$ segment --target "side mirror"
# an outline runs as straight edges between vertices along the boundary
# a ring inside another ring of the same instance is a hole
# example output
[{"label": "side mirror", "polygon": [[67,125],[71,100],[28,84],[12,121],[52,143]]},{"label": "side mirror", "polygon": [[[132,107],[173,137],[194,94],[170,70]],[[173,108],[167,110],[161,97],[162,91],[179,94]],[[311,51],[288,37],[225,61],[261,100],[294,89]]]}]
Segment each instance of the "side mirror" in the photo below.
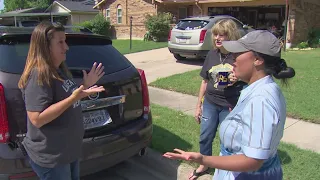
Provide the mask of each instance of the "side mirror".
[{"label": "side mirror", "polygon": [[250,27],[247,25],[243,25],[243,29],[248,29]]}]

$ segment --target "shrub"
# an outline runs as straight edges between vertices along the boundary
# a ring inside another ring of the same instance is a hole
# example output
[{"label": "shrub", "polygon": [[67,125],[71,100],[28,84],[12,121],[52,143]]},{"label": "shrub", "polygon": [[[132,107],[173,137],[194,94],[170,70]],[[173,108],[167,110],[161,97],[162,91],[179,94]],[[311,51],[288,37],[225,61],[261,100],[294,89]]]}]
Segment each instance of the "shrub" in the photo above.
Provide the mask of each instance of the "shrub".
[{"label": "shrub", "polygon": [[320,29],[314,29],[314,28],[310,30],[308,34],[308,42],[311,48],[312,47],[319,47],[320,45]]},{"label": "shrub", "polygon": [[110,34],[110,28],[111,30],[110,22],[106,20],[106,18],[102,15],[104,14],[99,13],[98,16],[97,14],[93,20],[91,20],[92,24],[92,32],[103,35],[109,36]]},{"label": "shrub", "polygon": [[93,26],[92,28],[92,22],[90,21],[85,21],[81,23],[80,22],[79,26],[86,28],[90,30],[92,30]]},{"label": "shrub", "polygon": [[106,20],[104,16],[100,13],[94,17],[95,18],[89,21],[85,21],[77,25],[90,29],[88,30],[90,30],[94,33],[107,36],[110,36],[111,32],[111,27],[110,22]]},{"label": "shrub", "polygon": [[146,15],[146,17],[145,26],[148,31],[150,38],[151,38],[155,41],[163,41],[167,40],[168,34],[170,30],[170,23],[172,19],[172,15],[169,13],[159,13],[156,15]]},{"label": "shrub", "polygon": [[297,47],[297,48],[302,49],[308,48],[309,46],[308,42],[302,42],[298,44]]}]

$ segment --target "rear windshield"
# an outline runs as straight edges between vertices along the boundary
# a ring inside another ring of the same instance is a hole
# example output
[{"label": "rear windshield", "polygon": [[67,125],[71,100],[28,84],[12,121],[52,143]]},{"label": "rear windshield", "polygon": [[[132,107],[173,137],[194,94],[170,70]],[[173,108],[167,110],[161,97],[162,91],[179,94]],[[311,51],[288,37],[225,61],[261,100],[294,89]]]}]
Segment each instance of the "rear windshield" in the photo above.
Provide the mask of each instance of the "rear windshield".
[{"label": "rear windshield", "polygon": [[200,29],[206,26],[209,22],[210,21],[200,20],[181,20],[175,27],[176,29],[185,30],[193,30]]},{"label": "rear windshield", "polygon": [[[108,74],[124,69],[130,66],[132,64],[128,60],[109,43],[105,41],[92,39],[88,38],[84,38],[68,37],[67,42],[69,46],[69,50],[67,53],[67,58],[66,62],[70,69],[90,69],[94,62],[102,62],[105,68],[105,72]],[[23,72],[28,51],[29,47],[29,43],[27,42],[14,41],[11,43],[6,40],[5,44],[3,40],[0,43],[0,71],[7,72],[16,74],[20,74]]]}]

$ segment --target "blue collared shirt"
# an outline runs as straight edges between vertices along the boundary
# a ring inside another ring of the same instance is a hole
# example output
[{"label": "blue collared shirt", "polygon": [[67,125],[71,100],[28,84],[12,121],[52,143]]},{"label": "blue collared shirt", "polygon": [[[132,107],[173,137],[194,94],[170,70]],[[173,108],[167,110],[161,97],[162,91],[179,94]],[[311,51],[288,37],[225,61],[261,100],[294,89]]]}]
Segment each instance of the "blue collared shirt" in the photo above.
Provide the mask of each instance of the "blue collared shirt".
[{"label": "blue collared shirt", "polygon": [[222,147],[231,154],[243,154],[249,157],[257,159],[263,159],[265,160],[270,159],[276,155],[278,146],[283,135],[284,126],[286,118],[286,104],[285,99],[278,85],[276,84],[271,76],[267,76],[251,84],[244,89],[242,91],[236,106],[221,124],[219,132]]}]

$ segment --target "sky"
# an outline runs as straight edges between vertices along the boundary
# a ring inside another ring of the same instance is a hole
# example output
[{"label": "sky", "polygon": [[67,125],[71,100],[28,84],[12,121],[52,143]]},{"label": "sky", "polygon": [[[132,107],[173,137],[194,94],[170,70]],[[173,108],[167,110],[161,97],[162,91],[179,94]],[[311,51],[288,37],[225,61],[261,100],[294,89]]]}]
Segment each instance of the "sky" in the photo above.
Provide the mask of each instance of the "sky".
[{"label": "sky", "polygon": [[4,7],[4,3],[3,5],[4,0],[0,0],[0,9],[1,11]]}]

